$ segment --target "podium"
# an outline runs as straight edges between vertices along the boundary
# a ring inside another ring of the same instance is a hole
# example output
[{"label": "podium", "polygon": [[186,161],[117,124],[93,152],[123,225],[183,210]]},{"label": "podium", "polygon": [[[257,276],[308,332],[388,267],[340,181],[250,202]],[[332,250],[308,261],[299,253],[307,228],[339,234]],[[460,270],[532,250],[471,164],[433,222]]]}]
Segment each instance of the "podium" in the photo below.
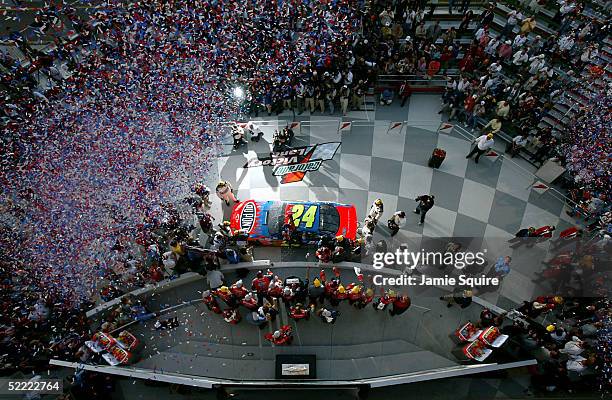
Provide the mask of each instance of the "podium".
[{"label": "podium", "polygon": [[316,379],[316,355],[291,355],[283,354],[276,356],[276,360],[275,371],[276,379],[283,380],[310,379]]}]

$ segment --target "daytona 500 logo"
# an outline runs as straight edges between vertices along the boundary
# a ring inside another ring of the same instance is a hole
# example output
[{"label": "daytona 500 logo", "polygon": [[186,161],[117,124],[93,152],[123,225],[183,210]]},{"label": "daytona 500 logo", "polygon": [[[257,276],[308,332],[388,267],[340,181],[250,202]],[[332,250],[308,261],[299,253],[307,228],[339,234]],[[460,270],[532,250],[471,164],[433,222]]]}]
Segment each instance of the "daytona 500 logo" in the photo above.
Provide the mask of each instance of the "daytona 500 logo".
[{"label": "daytona 500 logo", "polygon": [[259,157],[250,159],[242,168],[247,168],[269,166],[273,167],[273,176],[282,176],[281,184],[302,181],[306,173],[310,171],[317,171],[320,167],[323,161],[332,159],[340,146],[341,142],[328,142],[326,143],[321,143],[311,146],[297,147],[290,150],[279,152],[273,152],[270,157],[260,158]]}]

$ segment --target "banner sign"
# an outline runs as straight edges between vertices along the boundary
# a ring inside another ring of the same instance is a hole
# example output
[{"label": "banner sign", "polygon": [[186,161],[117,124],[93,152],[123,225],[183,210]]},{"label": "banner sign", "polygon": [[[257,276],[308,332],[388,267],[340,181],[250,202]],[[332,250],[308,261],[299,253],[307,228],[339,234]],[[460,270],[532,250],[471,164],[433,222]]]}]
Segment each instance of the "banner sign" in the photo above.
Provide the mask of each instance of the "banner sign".
[{"label": "banner sign", "polygon": [[339,126],[338,132],[350,132],[352,126],[352,122],[341,122]]},{"label": "banner sign", "polygon": [[248,168],[269,166],[273,168],[273,175],[282,177],[281,184],[303,181],[306,172],[317,171],[320,167],[323,161],[331,160],[339,148],[341,144],[340,142],[329,142],[325,143],[321,143],[310,146],[297,147],[281,152],[272,152],[269,157],[261,158],[257,157],[249,159],[243,168]]},{"label": "banner sign", "polygon": [[391,122],[388,128],[387,133],[391,133],[392,131],[396,131],[400,134],[404,125],[404,122],[400,121],[396,121],[398,122]]},{"label": "banner sign", "polygon": [[550,187],[541,181],[537,181],[536,183],[532,185],[532,189],[537,193],[540,194],[540,195],[545,193],[549,188]]}]

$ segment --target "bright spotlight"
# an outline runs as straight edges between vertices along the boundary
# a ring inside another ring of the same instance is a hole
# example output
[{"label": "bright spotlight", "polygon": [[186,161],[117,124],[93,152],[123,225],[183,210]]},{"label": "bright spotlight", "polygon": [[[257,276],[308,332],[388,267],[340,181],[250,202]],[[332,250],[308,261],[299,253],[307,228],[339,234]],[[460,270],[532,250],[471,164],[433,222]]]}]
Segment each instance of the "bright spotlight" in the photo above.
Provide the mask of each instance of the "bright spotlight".
[{"label": "bright spotlight", "polygon": [[243,99],[245,94],[243,89],[240,87],[235,87],[233,90],[233,95],[236,99],[240,100]]}]

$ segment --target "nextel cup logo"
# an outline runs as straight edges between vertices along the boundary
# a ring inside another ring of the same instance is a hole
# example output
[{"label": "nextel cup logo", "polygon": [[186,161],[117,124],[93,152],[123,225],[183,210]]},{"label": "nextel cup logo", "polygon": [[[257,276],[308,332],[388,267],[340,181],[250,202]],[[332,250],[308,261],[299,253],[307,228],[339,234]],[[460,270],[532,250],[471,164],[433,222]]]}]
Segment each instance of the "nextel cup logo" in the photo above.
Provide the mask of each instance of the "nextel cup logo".
[{"label": "nextel cup logo", "polygon": [[240,216],[240,229],[244,230],[245,232],[250,233],[253,227],[256,215],[256,204],[252,201],[247,201],[243,206]]},{"label": "nextel cup logo", "polygon": [[273,176],[282,176],[281,184],[303,181],[306,172],[317,171],[321,165],[322,161],[331,160],[334,156],[341,144],[340,142],[329,142],[316,144],[312,146],[297,147],[281,152],[272,152],[270,157],[262,158],[251,158],[242,168],[247,168],[263,166],[269,166],[273,167]]}]

